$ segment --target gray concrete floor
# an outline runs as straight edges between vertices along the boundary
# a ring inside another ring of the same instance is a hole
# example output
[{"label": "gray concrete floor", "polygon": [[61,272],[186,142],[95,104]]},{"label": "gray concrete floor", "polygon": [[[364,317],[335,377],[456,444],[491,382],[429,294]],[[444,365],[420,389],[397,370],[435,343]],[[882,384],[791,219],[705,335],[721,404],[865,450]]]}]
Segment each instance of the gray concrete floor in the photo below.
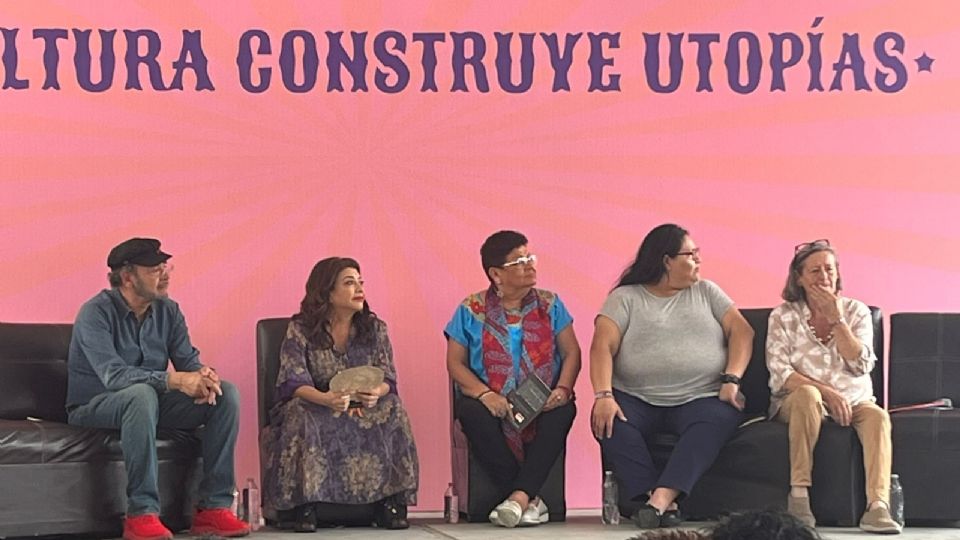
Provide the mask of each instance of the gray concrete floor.
[{"label": "gray concrete floor", "polygon": [[[447,524],[434,515],[411,516],[411,529],[400,531],[385,531],[374,528],[345,528],[321,529],[314,533],[297,533],[266,528],[256,532],[248,538],[268,540],[304,540],[328,538],[346,539],[413,540],[470,540],[506,538],[520,540],[556,540],[577,539],[600,540],[625,540],[637,535],[640,531],[631,524],[625,523],[618,526],[605,526],[600,523],[599,514],[593,511],[576,511],[563,523],[550,523],[531,528],[517,528],[509,530],[484,523],[469,523]],[[960,539],[960,528],[907,527],[902,534],[894,538],[909,540],[931,539],[935,540]],[[840,540],[867,539],[877,540],[886,536],[865,533],[856,528],[818,527],[822,538]],[[689,523],[685,528],[706,528],[711,523]],[[190,538],[189,535],[181,534],[177,538]]]}]

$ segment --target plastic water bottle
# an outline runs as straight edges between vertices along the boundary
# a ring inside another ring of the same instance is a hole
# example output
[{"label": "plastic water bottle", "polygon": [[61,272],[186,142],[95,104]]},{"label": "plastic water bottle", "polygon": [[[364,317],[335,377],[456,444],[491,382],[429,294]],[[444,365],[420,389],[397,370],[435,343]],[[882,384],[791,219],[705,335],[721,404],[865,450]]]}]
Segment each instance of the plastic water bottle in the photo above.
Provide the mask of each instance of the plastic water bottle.
[{"label": "plastic water bottle", "polygon": [[453,483],[449,483],[444,495],[444,521],[447,523],[458,523],[459,519],[459,503],[458,496],[454,487]]},{"label": "plastic water bottle", "polygon": [[258,486],[253,478],[249,477],[246,482],[246,486],[243,491],[243,505],[245,521],[249,524],[251,530],[259,530],[261,523],[261,513],[260,494]]},{"label": "plastic water bottle", "polygon": [[237,515],[239,520],[246,522],[248,521],[249,511],[250,506],[249,499],[249,490],[245,487],[239,490],[238,508]]},{"label": "plastic water bottle", "polygon": [[607,525],[618,525],[620,522],[620,514],[618,504],[618,489],[617,482],[612,471],[605,471],[602,486],[602,522]]},{"label": "plastic water bottle", "polygon": [[904,497],[898,474],[891,474],[890,496],[890,511],[892,519],[902,526],[904,525]]}]

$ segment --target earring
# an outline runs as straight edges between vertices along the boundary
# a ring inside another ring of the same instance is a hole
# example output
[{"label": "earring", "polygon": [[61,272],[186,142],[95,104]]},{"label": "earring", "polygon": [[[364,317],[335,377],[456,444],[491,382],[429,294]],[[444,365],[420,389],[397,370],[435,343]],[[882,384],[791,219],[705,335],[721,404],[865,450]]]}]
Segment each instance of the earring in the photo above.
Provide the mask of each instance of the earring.
[{"label": "earring", "polygon": [[503,293],[501,287],[502,283],[498,280],[496,280],[495,283],[495,290],[496,294],[499,298],[503,298]]}]

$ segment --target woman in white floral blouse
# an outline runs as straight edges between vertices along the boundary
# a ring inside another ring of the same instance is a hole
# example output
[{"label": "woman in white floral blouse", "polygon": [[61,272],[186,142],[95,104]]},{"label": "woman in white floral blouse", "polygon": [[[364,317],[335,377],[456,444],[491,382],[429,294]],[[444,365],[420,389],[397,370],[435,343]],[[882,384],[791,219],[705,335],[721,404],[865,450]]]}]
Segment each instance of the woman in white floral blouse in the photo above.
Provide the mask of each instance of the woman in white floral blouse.
[{"label": "woman in white floral blouse", "polygon": [[853,426],[863,446],[868,506],[860,522],[861,530],[880,533],[899,533],[902,527],[892,519],[889,510],[889,492],[892,452],[891,425],[887,412],[876,404],[870,374],[877,360],[873,349],[873,326],[869,308],[860,301],[840,296],[841,284],[836,253],[827,239],[797,245],[782,296],[785,302],[771,312],[766,348],[772,395],[770,417],[788,423],[791,466],[791,489],[788,498],[788,511],[812,527],[816,523],[810,508],[808,489],[811,485],[814,450],[824,415],[843,426]]}]

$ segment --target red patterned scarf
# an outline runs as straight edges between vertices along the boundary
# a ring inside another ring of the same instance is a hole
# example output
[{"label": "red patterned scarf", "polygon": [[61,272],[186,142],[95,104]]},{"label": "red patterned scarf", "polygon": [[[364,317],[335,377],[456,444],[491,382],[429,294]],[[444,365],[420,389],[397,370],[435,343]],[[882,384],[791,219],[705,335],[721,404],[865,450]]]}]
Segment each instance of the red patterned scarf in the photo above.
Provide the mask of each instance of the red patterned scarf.
[{"label": "red patterned scarf", "polygon": [[[492,285],[485,294],[485,312],[482,339],[483,362],[490,388],[504,396],[524,381],[528,373],[535,373],[548,385],[552,385],[554,370],[554,339],[549,310],[549,303],[542,298],[536,289],[531,289],[521,302],[519,313],[507,313]],[[508,445],[519,461],[523,461],[524,455],[523,445],[533,440],[536,432],[536,421],[521,432],[516,430],[506,419],[501,425]],[[521,323],[523,335],[519,366],[515,366],[511,350],[509,324]]]}]

